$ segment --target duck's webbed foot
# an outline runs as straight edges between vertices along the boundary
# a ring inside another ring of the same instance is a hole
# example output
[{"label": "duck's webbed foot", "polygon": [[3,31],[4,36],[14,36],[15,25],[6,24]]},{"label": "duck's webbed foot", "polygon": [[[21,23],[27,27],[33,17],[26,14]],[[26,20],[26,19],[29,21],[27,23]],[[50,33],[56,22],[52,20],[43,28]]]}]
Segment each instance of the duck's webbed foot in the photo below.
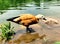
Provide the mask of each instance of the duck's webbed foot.
[{"label": "duck's webbed foot", "polygon": [[28,33],[36,32],[31,28],[27,28],[26,31]]}]

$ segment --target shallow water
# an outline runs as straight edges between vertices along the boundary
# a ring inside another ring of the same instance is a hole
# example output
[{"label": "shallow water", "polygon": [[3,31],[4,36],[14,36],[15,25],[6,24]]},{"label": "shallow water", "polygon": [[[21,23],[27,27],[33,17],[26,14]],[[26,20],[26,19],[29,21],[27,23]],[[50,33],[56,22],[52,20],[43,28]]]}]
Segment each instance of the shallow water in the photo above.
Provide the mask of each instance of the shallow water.
[{"label": "shallow water", "polygon": [[[21,14],[34,14],[32,15],[42,14],[46,16],[55,17],[56,18],[60,18],[60,6],[50,6],[44,9],[39,7],[21,7],[25,9],[23,10],[6,10],[6,12],[1,15],[0,16],[0,22],[7,21],[5,20],[12,17],[19,16]],[[40,8],[40,9],[39,10],[39,8]]]}]

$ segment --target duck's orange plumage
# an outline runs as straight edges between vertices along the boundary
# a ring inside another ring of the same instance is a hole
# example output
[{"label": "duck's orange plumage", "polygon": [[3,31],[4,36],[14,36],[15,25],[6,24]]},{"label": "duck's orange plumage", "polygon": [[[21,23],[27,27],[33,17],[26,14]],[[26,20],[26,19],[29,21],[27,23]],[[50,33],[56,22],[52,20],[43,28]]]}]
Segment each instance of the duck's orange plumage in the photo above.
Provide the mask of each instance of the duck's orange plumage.
[{"label": "duck's orange plumage", "polygon": [[30,14],[22,14],[21,16],[13,20],[17,22],[18,21],[20,21],[20,23],[26,26],[32,24],[33,24],[38,22],[38,20],[34,15]]}]

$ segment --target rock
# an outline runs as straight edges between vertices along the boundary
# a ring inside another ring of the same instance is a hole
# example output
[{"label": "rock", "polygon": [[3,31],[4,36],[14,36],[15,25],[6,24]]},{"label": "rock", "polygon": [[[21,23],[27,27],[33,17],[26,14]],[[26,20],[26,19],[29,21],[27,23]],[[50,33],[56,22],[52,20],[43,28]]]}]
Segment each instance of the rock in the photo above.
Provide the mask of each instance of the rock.
[{"label": "rock", "polygon": [[43,33],[43,29],[41,25],[37,24],[32,24],[34,25],[30,25],[29,28],[31,28],[35,31],[37,31],[35,32],[40,34],[38,35],[42,35]]},{"label": "rock", "polygon": [[10,40],[9,42],[10,44],[13,43],[19,44],[20,43],[23,41],[26,43],[30,43],[30,42],[34,41],[39,38],[42,39],[46,36],[45,35],[39,36],[39,34],[37,33],[26,33],[24,34],[23,34],[16,39]]},{"label": "rock", "polygon": [[46,20],[43,20],[44,23],[49,25],[58,24],[58,21],[56,19],[50,18],[46,18]]}]

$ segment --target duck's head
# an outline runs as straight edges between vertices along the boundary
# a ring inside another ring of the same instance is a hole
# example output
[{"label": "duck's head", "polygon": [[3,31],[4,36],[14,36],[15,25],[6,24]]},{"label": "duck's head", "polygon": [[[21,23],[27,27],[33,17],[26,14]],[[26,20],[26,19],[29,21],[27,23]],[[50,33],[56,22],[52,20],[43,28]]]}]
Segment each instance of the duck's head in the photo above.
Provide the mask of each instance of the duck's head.
[{"label": "duck's head", "polygon": [[35,16],[37,19],[46,20],[45,16],[41,14],[39,14]]}]

